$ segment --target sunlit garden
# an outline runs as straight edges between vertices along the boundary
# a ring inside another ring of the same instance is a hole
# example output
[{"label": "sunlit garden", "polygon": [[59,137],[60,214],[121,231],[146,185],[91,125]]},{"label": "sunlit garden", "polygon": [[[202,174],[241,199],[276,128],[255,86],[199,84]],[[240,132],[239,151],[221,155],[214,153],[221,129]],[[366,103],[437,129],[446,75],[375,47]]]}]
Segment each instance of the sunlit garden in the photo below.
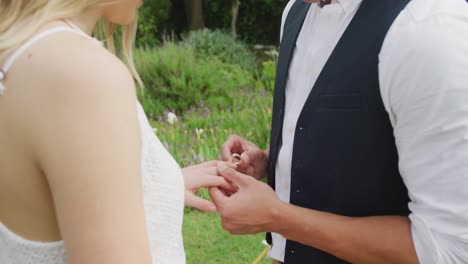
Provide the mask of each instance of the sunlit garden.
[{"label": "sunlit garden", "polygon": [[[178,43],[170,41],[157,48],[139,50],[136,58],[139,70],[147,87],[140,91],[140,99],[157,135],[181,165],[185,166],[220,158],[219,148],[232,132],[241,135],[265,148],[268,141],[271,116],[272,92],[271,86],[274,68],[274,52],[270,52],[273,60],[264,62],[259,66],[252,69],[245,69],[236,63],[224,62],[214,55],[200,55],[198,51],[185,42]],[[247,263],[254,260],[265,246],[261,242],[264,238],[263,234],[252,236],[235,237],[222,230],[218,216],[187,209],[185,214],[184,235],[188,263],[220,263]],[[206,191],[199,194],[206,196]]]},{"label": "sunlit garden", "polygon": [[[262,38],[257,36],[249,36],[233,33],[227,24],[217,23],[214,27],[195,30],[179,30],[180,34],[170,33],[160,28],[164,26],[171,27],[169,11],[165,21],[161,22],[154,12],[157,8],[174,8],[174,3],[166,7],[163,1],[151,1],[143,8],[135,57],[137,68],[143,80],[145,87],[139,90],[139,98],[148,116],[156,134],[182,167],[220,158],[220,145],[233,133],[240,135],[264,148],[268,146],[270,130],[272,99],[277,53],[275,42],[277,30],[273,30],[271,41],[263,39],[268,45],[256,45],[251,38]],[[222,229],[219,216],[186,208],[183,234],[188,263],[253,263],[266,247],[262,242],[265,238],[265,234],[242,236],[233,236]],[[221,17],[224,7],[224,16],[228,18],[232,15],[230,2],[223,5],[214,1],[204,1],[205,19],[209,22]],[[242,19],[252,19],[252,14],[248,17],[242,17],[241,11],[239,17],[242,30]],[[201,190],[199,195],[209,198],[206,190]],[[264,8],[272,7],[270,1],[265,1]],[[284,4],[278,4],[277,10],[281,10]],[[269,263],[265,257],[260,263]]]}]

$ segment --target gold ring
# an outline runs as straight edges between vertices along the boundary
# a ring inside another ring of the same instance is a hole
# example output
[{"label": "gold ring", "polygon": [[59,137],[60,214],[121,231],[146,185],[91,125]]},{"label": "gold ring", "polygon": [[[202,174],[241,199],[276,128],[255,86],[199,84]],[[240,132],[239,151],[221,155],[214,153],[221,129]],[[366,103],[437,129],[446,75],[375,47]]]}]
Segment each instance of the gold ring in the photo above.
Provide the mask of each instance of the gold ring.
[{"label": "gold ring", "polygon": [[240,155],[236,153],[232,154],[232,160],[231,160],[233,164],[237,165],[241,164],[241,155]]}]

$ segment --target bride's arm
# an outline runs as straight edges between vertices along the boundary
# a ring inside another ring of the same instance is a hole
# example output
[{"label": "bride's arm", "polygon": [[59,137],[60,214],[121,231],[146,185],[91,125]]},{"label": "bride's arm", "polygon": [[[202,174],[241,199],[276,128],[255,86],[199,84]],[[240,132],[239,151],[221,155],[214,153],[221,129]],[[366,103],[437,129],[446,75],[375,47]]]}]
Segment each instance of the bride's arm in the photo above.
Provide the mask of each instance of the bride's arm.
[{"label": "bride's arm", "polygon": [[39,165],[46,176],[53,198],[60,231],[70,258],[70,263],[81,263],[94,264],[111,263],[116,264],[151,263],[151,256],[145,227],[143,201],[140,173],[140,138],[137,120],[135,87],[131,75],[123,64],[101,47],[79,36],[58,34],[50,39],[59,38],[60,46],[43,48],[43,52],[48,54],[47,63],[41,60],[40,48],[31,58],[31,63],[40,63],[31,77],[36,80],[44,94],[32,104],[38,109],[33,113],[32,122],[36,122],[32,132]]}]

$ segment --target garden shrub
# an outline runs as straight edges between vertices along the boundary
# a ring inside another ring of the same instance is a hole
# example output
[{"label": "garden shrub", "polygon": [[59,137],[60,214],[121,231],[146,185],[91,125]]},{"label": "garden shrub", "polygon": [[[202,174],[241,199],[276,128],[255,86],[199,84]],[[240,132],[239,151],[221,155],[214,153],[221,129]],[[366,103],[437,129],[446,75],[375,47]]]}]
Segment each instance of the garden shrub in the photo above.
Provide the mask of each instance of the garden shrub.
[{"label": "garden shrub", "polygon": [[215,109],[221,109],[227,105],[231,105],[233,99],[229,92],[233,90],[253,83],[253,74],[239,67],[241,66],[224,63],[215,57],[205,57],[195,56],[195,52],[193,48],[177,44],[172,42],[169,42],[157,48],[151,48],[137,49],[135,53],[136,63],[136,67],[142,78],[145,87],[139,95],[147,113],[161,114],[166,110],[170,110],[178,113],[200,105],[204,104]]},{"label": "garden shrub", "polygon": [[276,72],[277,62],[279,54],[277,50],[275,49],[271,49],[273,50],[265,51],[264,53],[265,59],[262,63],[262,66],[259,73],[257,75],[257,82],[261,82],[257,86],[269,92],[273,93],[274,89],[275,80],[276,76]]},{"label": "garden shrub", "polygon": [[[266,44],[275,45],[279,44],[279,40],[280,24],[283,10],[289,0],[261,0],[249,1],[241,0],[237,24],[237,34],[239,38],[250,44]],[[184,0],[151,0],[144,3],[139,12],[140,17],[139,21],[137,43],[138,46],[153,46],[160,41],[163,32],[172,33],[178,37],[184,32],[188,30],[184,4]],[[203,14],[206,28],[217,29],[230,30],[232,14],[232,1],[207,0],[203,0]]]},{"label": "garden shrub", "polygon": [[205,29],[203,30],[190,32],[185,38],[185,43],[193,48],[196,52],[197,56],[206,57],[214,57],[225,63],[238,65],[244,69],[250,71],[254,70],[256,66],[255,56],[248,49],[247,45],[230,33],[225,32],[221,30],[213,30]]},{"label": "garden shrub", "polygon": [[150,1],[146,1],[139,11],[139,17],[138,30],[136,40],[136,45],[140,47],[147,46],[152,47],[158,44],[157,33],[163,29],[163,24],[169,19],[171,8],[171,0],[152,0]]},{"label": "garden shrub", "polygon": [[[241,0],[239,14],[237,24],[237,35],[243,40],[251,44],[270,44],[275,45],[279,44],[279,39],[281,19],[284,8],[289,0],[259,0],[251,1]],[[204,11],[205,23],[208,28],[215,28],[230,29],[231,18],[232,14],[232,1],[204,0]]]},{"label": "garden shrub", "polygon": [[260,81],[262,82],[262,87],[266,90],[273,93],[276,74],[276,61],[270,60],[262,63],[262,68],[259,80]]}]

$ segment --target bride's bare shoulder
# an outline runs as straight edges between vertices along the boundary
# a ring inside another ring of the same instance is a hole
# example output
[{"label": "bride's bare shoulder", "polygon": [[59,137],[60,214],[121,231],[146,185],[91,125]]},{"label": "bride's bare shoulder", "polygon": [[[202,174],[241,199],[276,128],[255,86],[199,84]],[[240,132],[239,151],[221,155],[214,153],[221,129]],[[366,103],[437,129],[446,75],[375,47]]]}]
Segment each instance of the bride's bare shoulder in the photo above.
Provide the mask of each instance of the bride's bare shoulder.
[{"label": "bride's bare shoulder", "polygon": [[28,105],[28,107],[15,112],[18,117],[26,122],[31,129],[32,133],[49,129],[50,124],[68,124],[70,119],[77,120],[77,124],[91,117],[86,113],[95,113],[93,118],[98,119],[97,113],[104,113],[103,109],[107,109],[107,114],[112,115],[117,114],[123,116],[136,116],[136,92],[134,80],[126,66],[115,56],[99,43],[72,32],[59,32],[44,39],[34,45],[24,53],[15,65],[16,69],[12,68],[10,81],[7,85],[7,93],[11,91],[9,99],[13,102],[20,102],[14,105]]},{"label": "bride's bare shoulder", "polygon": [[[55,33],[40,41],[27,50],[19,59],[17,63],[21,70],[17,72],[23,76],[28,76],[28,80],[35,86],[34,90],[46,93],[53,99],[54,95],[61,95],[68,94],[73,97],[83,92],[109,92],[118,93],[118,89],[125,89],[134,90],[134,84],[132,76],[126,66],[114,55],[107,50],[101,43],[97,41],[72,32],[65,31]],[[30,87],[26,82],[23,86]]]}]

